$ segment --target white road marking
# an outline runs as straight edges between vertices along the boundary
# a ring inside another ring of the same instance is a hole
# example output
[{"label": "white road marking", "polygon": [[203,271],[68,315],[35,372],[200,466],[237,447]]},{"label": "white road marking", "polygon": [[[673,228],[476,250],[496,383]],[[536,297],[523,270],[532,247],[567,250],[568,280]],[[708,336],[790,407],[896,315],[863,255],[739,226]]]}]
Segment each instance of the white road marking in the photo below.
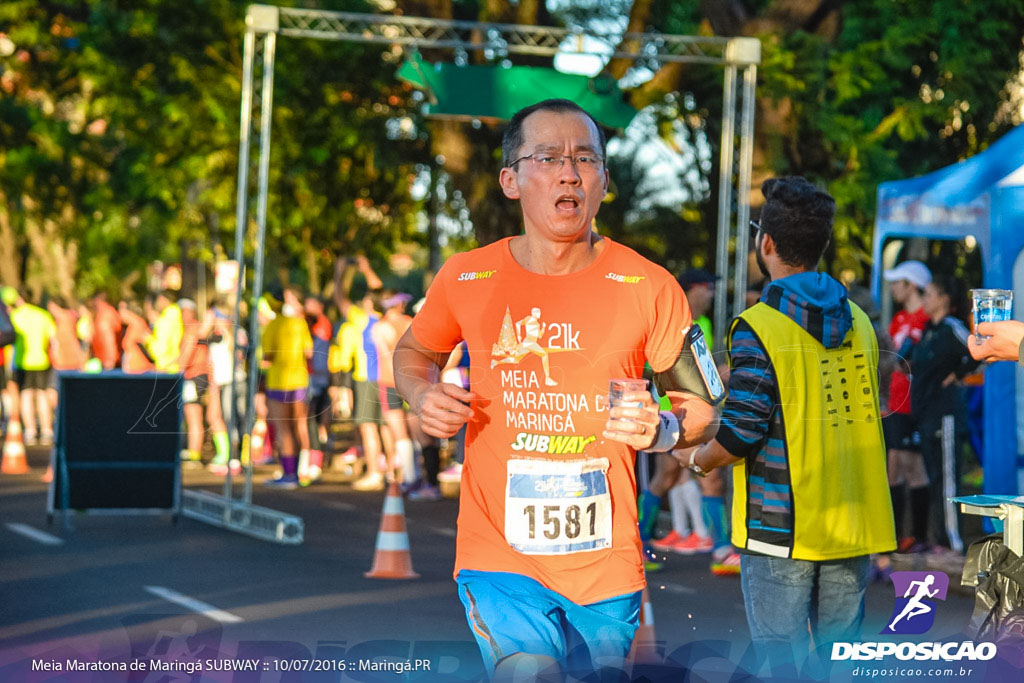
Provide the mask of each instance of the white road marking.
[{"label": "white road marking", "polygon": [[6,523],[5,526],[13,532],[46,545],[60,545],[64,543],[63,539],[37,529],[28,525],[19,523]]},{"label": "white road marking", "polygon": [[431,530],[438,534],[454,538],[456,537],[456,529],[437,527],[432,527]]},{"label": "white road marking", "polygon": [[667,582],[663,583],[654,583],[652,584],[655,589],[662,589],[662,588],[668,592],[679,594],[689,595],[696,594],[696,589],[674,583]]},{"label": "white road marking", "polygon": [[238,623],[244,621],[241,617],[219,609],[209,604],[164,587],[158,586],[143,586],[146,591],[156,596],[223,623]]},{"label": "white road marking", "polygon": [[355,504],[346,502],[338,501],[328,503],[328,507],[344,511],[354,511],[358,508]]}]

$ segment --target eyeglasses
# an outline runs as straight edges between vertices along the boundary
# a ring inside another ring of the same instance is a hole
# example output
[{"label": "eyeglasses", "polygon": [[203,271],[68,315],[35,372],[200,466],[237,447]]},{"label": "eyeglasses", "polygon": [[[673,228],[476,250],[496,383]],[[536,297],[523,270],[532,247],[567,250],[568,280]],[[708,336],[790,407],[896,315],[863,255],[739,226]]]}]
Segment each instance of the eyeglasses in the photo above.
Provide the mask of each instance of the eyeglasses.
[{"label": "eyeglasses", "polygon": [[532,153],[518,158],[506,165],[511,168],[523,160],[530,160],[537,168],[548,171],[560,170],[564,167],[566,160],[570,160],[574,168],[579,172],[597,172],[602,167],[604,160],[601,156],[591,153],[582,153],[574,155],[559,155],[547,153]]}]

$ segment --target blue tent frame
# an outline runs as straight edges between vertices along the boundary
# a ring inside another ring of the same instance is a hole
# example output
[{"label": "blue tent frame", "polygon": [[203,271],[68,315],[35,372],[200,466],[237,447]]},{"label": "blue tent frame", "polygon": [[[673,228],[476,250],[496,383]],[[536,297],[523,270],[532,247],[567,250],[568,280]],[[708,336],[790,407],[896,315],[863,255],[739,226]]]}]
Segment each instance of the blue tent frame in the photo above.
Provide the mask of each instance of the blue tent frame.
[{"label": "blue tent frame", "polygon": [[[882,248],[891,238],[918,238],[960,240],[973,235],[982,251],[983,287],[1013,289],[1013,267],[1024,248],[1024,173],[1019,173],[1024,165],[1024,124],[1009,132],[983,152],[961,162],[920,177],[884,183],[878,188],[878,205],[873,248],[872,293],[877,303],[881,300]],[[984,389],[984,444],[983,448],[984,492],[988,494],[1017,494],[1017,423],[1024,415],[1017,416],[1015,365],[1010,363],[994,363],[986,369]],[[1024,296],[1024,291],[1016,291],[1017,297]]]}]

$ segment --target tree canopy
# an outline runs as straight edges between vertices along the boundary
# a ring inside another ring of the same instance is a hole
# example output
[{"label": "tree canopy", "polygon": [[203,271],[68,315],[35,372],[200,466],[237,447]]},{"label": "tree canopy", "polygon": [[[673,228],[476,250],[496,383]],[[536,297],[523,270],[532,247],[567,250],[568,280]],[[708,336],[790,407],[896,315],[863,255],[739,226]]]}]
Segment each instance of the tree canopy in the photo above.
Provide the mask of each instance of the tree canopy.
[{"label": "tree canopy", "polygon": [[[0,5],[0,281],[40,293],[82,297],[101,289],[119,293],[142,289],[144,265],[152,260],[212,259],[233,249],[244,4],[224,0],[10,0]],[[301,6],[519,23],[689,34],[758,36],[763,45],[756,118],[755,182],[774,174],[801,174],[827,187],[840,204],[828,267],[836,274],[861,277],[867,267],[877,183],[931,171],[981,150],[1021,119],[1020,79],[1024,8],[1018,0],[965,3],[960,0],[876,0],[846,4],[828,0],[640,0],[621,2],[511,0],[326,0]],[[500,162],[500,126],[486,123],[423,118],[420,95],[395,78],[402,50],[338,42],[286,39],[278,45],[268,221],[268,269],[317,290],[328,278],[333,255],[365,252],[379,265],[398,248],[424,263],[428,214],[439,213],[454,248],[519,232],[518,207],[503,198],[495,180]],[[613,191],[599,218],[599,229],[676,269],[713,262],[721,70],[693,65],[632,64],[613,59],[605,73],[635,84],[627,97],[642,112],[626,131],[614,131],[609,153]],[[451,52],[438,50],[427,59],[457,59]],[[521,63],[551,63],[534,57]]]}]

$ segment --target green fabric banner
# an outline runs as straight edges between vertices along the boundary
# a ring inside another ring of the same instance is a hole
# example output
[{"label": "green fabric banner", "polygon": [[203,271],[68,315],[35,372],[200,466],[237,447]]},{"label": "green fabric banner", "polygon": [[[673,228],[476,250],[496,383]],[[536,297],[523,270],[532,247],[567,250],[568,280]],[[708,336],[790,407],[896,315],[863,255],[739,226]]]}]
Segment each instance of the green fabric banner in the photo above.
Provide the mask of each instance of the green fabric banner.
[{"label": "green fabric banner", "polygon": [[404,62],[397,74],[400,79],[427,93],[429,98],[427,115],[437,117],[509,120],[516,111],[548,98],[563,98],[576,102],[604,126],[617,129],[626,127],[637,112],[634,108],[625,102],[623,94],[612,78],[600,76],[592,77],[562,73],[550,68],[522,66],[459,66],[448,63],[430,64],[416,54]]}]

